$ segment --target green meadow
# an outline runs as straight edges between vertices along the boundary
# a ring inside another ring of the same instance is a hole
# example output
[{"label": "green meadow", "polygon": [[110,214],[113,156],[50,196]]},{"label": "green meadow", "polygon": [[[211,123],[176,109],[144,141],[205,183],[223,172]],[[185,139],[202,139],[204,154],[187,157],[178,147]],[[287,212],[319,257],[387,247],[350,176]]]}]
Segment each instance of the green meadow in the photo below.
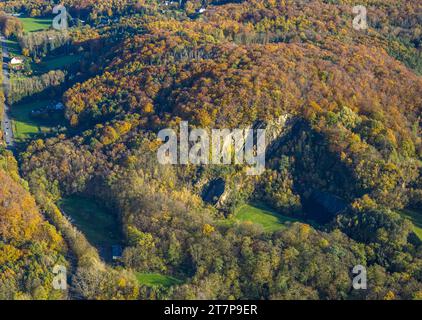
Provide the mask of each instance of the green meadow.
[{"label": "green meadow", "polygon": [[42,100],[34,102],[26,103],[21,103],[11,106],[11,115],[13,119],[13,127],[15,139],[19,142],[23,142],[28,139],[36,138],[37,135],[49,133],[53,127],[57,125],[58,123],[57,119],[53,119],[42,121],[33,119],[31,116],[31,111],[35,109],[41,108],[49,104],[51,102],[47,100]]},{"label": "green meadow", "polygon": [[62,55],[58,56],[52,56],[44,58],[40,63],[32,65],[33,71],[39,74],[46,73],[52,70],[62,70],[71,65],[75,63],[81,58],[80,55]]},{"label": "green meadow", "polygon": [[51,18],[47,18],[27,17],[22,17],[24,18],[19,18],[23,24],[24,30],[24,31],[28,33],[32,32],[41,31],[49,29],[52,25],[52,20]]},{"label": "green meadow", "polygon": [[265,232],[274,232],[286,228],[286,223],[297,222],[298,220],[285,216],[279,214],[271,209],[259,204],[244,204],[235,210],[233,217],[230,218],[230,222],[248,222],[260,225],[262,226]]},{"label": "green meadow", "polygon": [[9,53],[13,56],[22,56],[21,53],[21,49],[19,44],[17,40],[13,39],[6,39],[5,42],[6,42]]},{"label": "green meadow", "polygon": [[169,287],[183,283],[182,282],[182,281],[173,277],[159,274],[155,273],[137,273],[136,276],[138,280],[139,283],[148,287],[154,287],[158,286]]},{"label": "green meadow", "polygon": [[100,205],[94,200],[90,198],[75,195],[61,199],[58,204],[62,211],[73,220],[73,224],[82,232],[84,233],[90,243],[96,246],[114,245],[122,242],[122,233],[120,229],[120,224],[117,217]]},{"label": "green meadow", "polygon": [[413,232],[417,235],[420,240],[422,240],[422,212],[418,212],[417,210],[412,210],[406,209],[408,210],[403,210],[401,211],[401,215],[408,219],[413,223],[414,227]]}]

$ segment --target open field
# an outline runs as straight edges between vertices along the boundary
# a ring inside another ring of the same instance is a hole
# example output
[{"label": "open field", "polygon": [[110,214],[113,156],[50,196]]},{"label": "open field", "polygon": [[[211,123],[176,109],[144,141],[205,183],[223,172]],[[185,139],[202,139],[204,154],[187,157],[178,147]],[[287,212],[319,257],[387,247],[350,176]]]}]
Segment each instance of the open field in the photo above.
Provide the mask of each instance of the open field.
[{"label": "open field", "polygon": [[420,240],[422,240],[422,212],[419,212],[415,210],[411,210],[407,209],[408,210],[403,210],[401,211],[401,215],[405,217],[411,221],[414,225],[414,229],[413,230]]},{"label": "open field", "polygon": [[22,21],[25,33],[26,32],[33,32],[40,31],[48,29],[52,26],[52,19],[48,18],[23,17],[25,18],[18,18]]},{"label": "open field", "polygon": [[54,57],[45,59],[43,62],[48,68],[49,70],[60,69],[61,69],[76,62],[80,59],[80,55],[64,55],[62,56]]},{"label": "open field", "polygon": [[177,285],[182,283],[182,281],[173,277],[154,273],[137,273],[136,276],[140,284],[150,287],[159,286],[170,287],[174,285]]},{"label": "open field", "polygon": [[289,217],[283,216],[270,209],[258,204],[246,204],[241,206],[235,211],[234,216],[230,220],[234,221],[247,222],[251,222],[262,226],[266,232],[272,232],[280,230],[285,228],[287,226],[285,224],[289,222],[297,222],[298,220]]},{"label": "open field", "polygon": [[21,53],[21,49],[19,44],[17,40],[11,39],[6,39],[5,42],[7,45],[7,46],[9,53],[13,56],[22,56]]},{"label": "open field", "polygon": [[19,142],[22,142],[28,139],[35,138],[39,134],[45,133],[49,133],[52,128],[57,125],[57,121],[53,119],[50,121],[38,121],[32,118],[31,117],[31,111],[35,109],[40,108],[48,104],[51,101],[45,100],[42,100],[34,102],[28,103],[23,103],[17,104],[11,107],[11,115],[13,119],[13,126],[15,139]]},{"label": "open field", "polygon": [[80,55],[63,55],[59,56],[51,57],[44,58],[42,62],[38,64],[33,64],[33,71],[34,71],[41,74],[44,73],[48,72],[52,70],[62,70],[68,66],[73,64],[77,62],[80,58]]},{"label": "open field", "polygon": [[119,223],[116,216],[99,205],[92,199],[80,196],[70,196],[59,201],[58,205],[66,215],[70,217],[73,223],[80,231],[84,233],[90,243],[98,247],[99,246],[115,245],[122,242],[122,236]]}]

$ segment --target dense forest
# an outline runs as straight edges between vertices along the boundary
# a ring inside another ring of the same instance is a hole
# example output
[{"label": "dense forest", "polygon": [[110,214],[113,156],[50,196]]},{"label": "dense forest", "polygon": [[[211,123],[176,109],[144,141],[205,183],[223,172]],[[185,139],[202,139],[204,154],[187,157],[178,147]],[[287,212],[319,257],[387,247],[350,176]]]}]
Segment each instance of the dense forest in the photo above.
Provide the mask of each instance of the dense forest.
[{"label": "dense forest", "polygon": [[[14,155],[0,146],[0,299],[259,299],[422,299],[422,241],[413,223],[401,213],[409,211],[422,215],[422,145],[421,141],[422,73],[421,45],[422,18],[419,0],[328,0],[168,1],[144,0],[62,1],[74,19],[65,36],[52,29],[28,34],[9,13],[21,12],[30,17],[50,16],[54,5],[43,0],[0,1],[0,27],[5,36],[17,39],[24,56],[34,61],[59,53],[78,54],[77,69],[52,71],[15,80],[6,99],[10,104],[51,95],[64,103],[63,132],[37,137],[19,146]],[[231,129],[265,126],[268,136],[265,173],[256,177],[246,175],[247,165],[199,165],[163,166],[157,161],[158,133],[163,128],[178,128],[181,121],[189,121],[190,128]],[[122,256],[118,263],[108,263],[85,234],[60,210],[60,200],[75,196],[89,198],[105,207],[118,221],[124,239]],[[290,220],[281,229],[269,232],[257,222],[235,220],[239,206],[259,203]],[[52,266],[60,263],[68,266],[69,289],[65,292],[51,289]],[[163,274],[181,280],[173,286],[149,286],[137,280],[138,274]],[[369,30],[353,30],[353,5],[367,6]],[[354,290],[352,268],[357,265],[368,268],[368,290]],[[224,191],[210,202],[206,195],[218,181],[224,181]]]},{"label": "dense forest", "polygon": [[51,283],[53,276],[50,270],[56,262],[68,263],[65,260],[66,250],[62,236],[58,233],[57,229],[45,220],[35,202],[34,198],[29,194],[27,185],[18,175],[16,162],[11,154],[3,151],[0,155],[0,201],[1,205],[0,210],[0,263],[1,267],[0,286],[0,299],[58,299],[63,298],[63,291],[52,290]]}]

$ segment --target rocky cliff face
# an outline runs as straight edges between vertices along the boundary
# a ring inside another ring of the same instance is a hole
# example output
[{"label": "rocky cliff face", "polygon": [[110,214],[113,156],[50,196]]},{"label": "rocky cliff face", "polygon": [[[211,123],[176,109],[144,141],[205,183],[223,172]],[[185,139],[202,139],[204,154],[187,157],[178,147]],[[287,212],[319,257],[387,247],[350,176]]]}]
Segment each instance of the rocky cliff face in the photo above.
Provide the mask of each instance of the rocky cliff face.
[{"label": "rocky cliff face", "polygon": [[[201,179],[197,186],[200,186],[201,194],[204,201],[211,204],[216,208],[223,211],[229,211],[230,207],[234,206],[236,202],[245,200],[253,195],[254,185],[259,177],[251,177],[246,175],[245,170],[236,170],[236,173],[229,176],[221,177],[215,177],[212,179]],[[286,114],[272,121],[256,123],[247,129],[266,129],[266,157],[267,159],[283,144],[283,139],[293,126],[296,120],[296,118],[290,114]]]},{"label": "rocky cliff face", "polygon": [[292,128],[294,124],[297,120],[292,114],[286,114],[273,121],[267,122],[265,129],[267,130],[266,134],[267,146],[267,158],[276,150],[281,146],[283,139],[286,135]]}]

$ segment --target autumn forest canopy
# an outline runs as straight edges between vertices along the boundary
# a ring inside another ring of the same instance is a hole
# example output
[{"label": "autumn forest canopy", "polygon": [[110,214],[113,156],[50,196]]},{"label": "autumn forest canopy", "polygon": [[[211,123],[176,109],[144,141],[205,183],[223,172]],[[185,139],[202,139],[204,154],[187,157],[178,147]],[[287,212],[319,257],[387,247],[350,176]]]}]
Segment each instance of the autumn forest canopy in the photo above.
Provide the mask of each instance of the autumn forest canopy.
[{"label": "autumn forest canopy", "polygon": [[[38,0],[0,1],[0,31],[4,38],[2,83],[10,77],[10,89],[0,92],[0,115],[2,126],[13,126],[13,142],[2,127],[0,149],[0,299],[311,299],[422,300],[422,168],[421,114],[422,102],[422,8],[419,0],[237,0],[190,0],[170,1],[148,0],[62,0],[69,14],[69,29],[64,32],[51,27],[54,3]],[[268,142],[265,169],[261,175],[249,176],[246,165],[161,165],[156,154],[162,143],[157,137],[159,131],[168,127],[177,131],[182,121],[187,121],[191,129],[266,128]],[[358,4],[367,7],[368,29],[354,30],[352,8]],[[367,268],[367,289],[354,290],[352,269],[359,264]],[[52,286],[56,264],[67,268],[68,287],[63,291]],[[11,65],[10,58],[21,58],[22,65]]]}]

